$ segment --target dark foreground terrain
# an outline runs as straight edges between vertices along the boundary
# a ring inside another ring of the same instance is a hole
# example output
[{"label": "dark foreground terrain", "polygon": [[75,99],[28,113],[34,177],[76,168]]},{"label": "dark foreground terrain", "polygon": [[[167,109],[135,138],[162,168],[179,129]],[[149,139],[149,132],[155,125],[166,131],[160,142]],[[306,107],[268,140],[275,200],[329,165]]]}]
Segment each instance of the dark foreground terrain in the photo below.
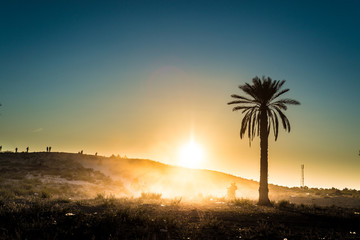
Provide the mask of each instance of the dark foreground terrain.
[{"label": "dark foreground terrain", "polygon": [[323,207],[300,205],[294,205],[286,201],[281,201],[272,207],[261,207],[248,200],[238,200],[223,202],[219,199],[211,199],[196,203],[184,203],[179,199],[165,200],[154,194],[135,199],[126,199],[106,198],[100,195],[94,199],[84,200],[46,199],[36,198],[25,200],[1,201],[0,212],[0,239],[140,239],[283,239],[360,239],[360,220],[359,209],[332,207]]},{"label": "dark foreground terrain", "polygon": [[[273,207],[262,207],[255,205],[251,199],[256,199],[258,192],[258,183],[253,181],[214,171],[186,169],[163,164],[149,160],[112,157],[65,153],[16,153],[6,152],[0,154],[0,239],[143,239],[282,239],[360,239],[360,191],[353,189],[338,189],[292,188],[270,185],[270,199],[274,201]],[[226,194],[228,187],[233,183],[237,185],[236,200],[229,200]]]}]

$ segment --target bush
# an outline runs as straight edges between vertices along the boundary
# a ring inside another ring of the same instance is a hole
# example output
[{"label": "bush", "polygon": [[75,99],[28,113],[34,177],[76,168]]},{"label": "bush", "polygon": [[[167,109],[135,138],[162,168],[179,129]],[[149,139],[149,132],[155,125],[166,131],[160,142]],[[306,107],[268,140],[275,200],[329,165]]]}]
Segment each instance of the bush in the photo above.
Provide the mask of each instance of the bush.
[{"label": "bush", "polygon": [[0,189],[0,194],[1,198],[7,200],[15,198],[15,195],[13,191],[7,188],[3,188],[5,189]]},{"label": "bush", "polygon": [[282,200],[278,202],[278,206],[280,209],[293,208],[295,205],[291,203],[287,200]]},{"label": "bush", "polygon": [[175,199],[171,200],[170,205],[173,206],[178,206],[182,200],[182,197],[178,198],[173,198]]},{"label": "bush", "polygon": [[46,190],[42,190],[40,196],[40,197],[46,199],[44,198],[48,199],[46,198],[51,198],[52,196],[52,194]]},{"label": "bush", "polygon": [[254,205],[253,201],[252,201],[248,199],[240,198],[241,199],[237,198],[229,202],[235,205],[236,206],[252,206]]},{"label": "bush", "polygon": [[156,200],[160,200],[162,196],[162,194],[160,193],[154,193],[142,192],[141,194],[141,198],[143,199]]},{"label": "bush", "polygon": [[97,193],[96,198],[95,196],[95,200],[101,200],[105,199],[104,194],[100,193]]}]

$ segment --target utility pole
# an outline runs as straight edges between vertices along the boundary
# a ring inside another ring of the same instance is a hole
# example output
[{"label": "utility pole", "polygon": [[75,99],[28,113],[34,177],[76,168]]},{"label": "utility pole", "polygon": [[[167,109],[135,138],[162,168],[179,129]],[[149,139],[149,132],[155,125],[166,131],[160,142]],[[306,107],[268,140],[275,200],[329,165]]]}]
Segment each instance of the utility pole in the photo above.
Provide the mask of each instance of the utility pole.
[{"label": "utility pole", "polygon": [[304,164],[302,164],[301,167],[301,188],[304,188],[305,187],[304,180]]}]

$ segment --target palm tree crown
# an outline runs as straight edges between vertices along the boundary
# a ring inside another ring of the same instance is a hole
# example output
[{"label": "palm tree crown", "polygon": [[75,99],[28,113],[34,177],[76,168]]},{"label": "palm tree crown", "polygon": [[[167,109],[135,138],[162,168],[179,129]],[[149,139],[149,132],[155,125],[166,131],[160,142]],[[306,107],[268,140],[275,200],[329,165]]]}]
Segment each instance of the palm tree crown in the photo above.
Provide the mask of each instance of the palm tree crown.
[{"label": "palm tree crown", "polygon": [[281,89],[286,80],[273,80],[269,77],[265,77],[263,76],[261,81],[258,77],[253,78],[253,86],[247,83],[238,87],[252,98],[245,97],[234,94],[230,96],[237,99],[228,103],[229,104],[239,104],[233,108],[233,111],[241,110],[245,115],[241,123],[240,138],[242,138],[248,129],[248,136],[250,141],[254,140],[255,134],[259,136],[260,130],[261,114],[266,113],[266,117],[268,118],[267,131],[268,135],[272,126],[276,142],[278,136],[279,124],[279,119],[280,119],[285,130],[290,131],[290,122],[283,112],[288,109],[286,105],[299,105],[300,103],[295,100],[286,98],[277,100],[278,97],[290,90],[288,89]]}]

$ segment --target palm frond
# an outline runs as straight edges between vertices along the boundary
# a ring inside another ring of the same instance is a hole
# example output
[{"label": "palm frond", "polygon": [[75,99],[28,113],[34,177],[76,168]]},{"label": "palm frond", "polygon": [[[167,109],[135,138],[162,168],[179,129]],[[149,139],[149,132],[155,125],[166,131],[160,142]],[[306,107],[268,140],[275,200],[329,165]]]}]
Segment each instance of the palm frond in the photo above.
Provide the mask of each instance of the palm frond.
[{"label": "palm frond", "polygon": [[251,136],[251,140],[253,140],[255,136],[256,124],[256,112],[252,118],[252,123]]},{"label": "palm frond", "polygon": [[297,101],[293,99],[282,99],[280,100],[279,100],[273,103],[274,104],[280,103],[283,104],[296,105],[300,105],[300,102]]},{"label": "palm frond", "polygon": [[234,111],[240,110],[248,107],[243,106],[235,106],[237,107],[233,107],[233,111]]},{"label": "palm frond", "polygon": [[281,95],[289,91],[291,89],[285,89],[281,91],[274,95],[271,99],[271,101],[275,99]]},{"label": "palm frond", "polygon": [[246,131],[247,126],[248,122],[248,117],[251,111],[250,111],[248,112],[247,112],[243,118],[241,125],[240,134],[240,138],[242,138],[242,137]]},{"label": "palm frond", "polygon": [[283,124],[283,128],[289,132],[290,132],[290,123],[287,117],[286,116],[279,108],[275,107],[276,110],[279,114]]},{"label": "palm frond", "polygon": [[279,82],[278,87],[278,89],[280,89],[286,81],[284,80],[279,81],[281,80],[277,81]]},{"label": "palm frond", "polygon": [[259,100],[256,94],[255,93],[254,89],[257,89],[255,88],[249,84],[247,83],[244,84],[246,85],[240,85],[239,88],[245,92],[247,94],[254,98],[255,99],[251,101],[257,100],[255,101],[259,101]]},{"label": "palm frond", "polygon": [[275,135],[275,141],[277,140],[278,134],[278,126],[279,124],[277,115],[275,111],[274,110],[270,110],[271,115],[271,119],[273,127],[274,137]]},{"label": "palm frond", "polygon": [[248,104],[253,102],[250,102],[242,100],[234,100],[236,101],[232,101],[227,103],[228,105],[235,104]]},{"label": "palm frond", "polygon": [[247,134],[250,144],[256,135],[260,136],[260,127],[261,123],[260,114],[261,109],[266,109],[267,120],[267,133],[269,135],[271,128],[274,134],[275,140],[277,140],[279,131],[279,125],[281,124],[286,131],[290,132],[290,123],[283,111],[287,111],[288,105],[298,105],[301,103],[293,99],[286,98],[278,100],[274,100],[276,99],[289,91],[289,89],[281,89],[285,82],[285,80],[273,80],[269,77],[262,76],[261,79],[257,76],[252,79],[252,84],[246,83],[243,85],[237,86],[248,96],[243,96],[234,94],[230,96],[236,99],[228,103],[229,105],[234,104],[238,104],[233,109],[233,111],[242,110],[243,118],[241,122],[240,133],[240,138],[243,138],[247,130]]},{"label": "palm frond", "polygon": [[285,104],[278,102],[274,103],[272,103],[271,106],[275,106],[281,109],[286,111],[287,110],[287,106]]},{"label": "palm frond", "polygon": [[252,107],[247,107],[246,109],[244,108],[245,109],[241,112],[244,113],[249,110],[252,109],[257,108],[254,106],[250,106]]},{"label": "palm frond", "polygon": [[254,101],[253,100],[239,95],[233,94],[232,93],[231,97],[241,99],[246,100],[250,102]]}]

